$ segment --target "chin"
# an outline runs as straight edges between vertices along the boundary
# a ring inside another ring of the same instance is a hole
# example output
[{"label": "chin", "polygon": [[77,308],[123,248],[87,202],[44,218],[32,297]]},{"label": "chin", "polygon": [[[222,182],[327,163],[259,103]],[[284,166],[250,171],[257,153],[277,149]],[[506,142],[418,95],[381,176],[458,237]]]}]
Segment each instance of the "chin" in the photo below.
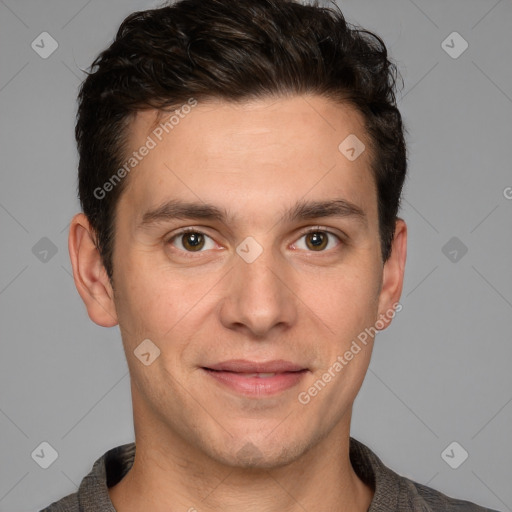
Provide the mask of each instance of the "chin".
[{"label": "chin", "polygon": [[[224,451],[216,450],[209,455],[219,462],[230,467],[243,469],[266,470],[274,469],[288,465],[298,459],[308,448],[306,444],[298,441],[292,442],[289,437],[287,439],[275,438],[270,439],[271,434],[269,437],[261,437],[258,439],[248,440],[247,437],[234,440],[233,437],[225,447]],[[212,445],[209,446],[211,452]]]}]

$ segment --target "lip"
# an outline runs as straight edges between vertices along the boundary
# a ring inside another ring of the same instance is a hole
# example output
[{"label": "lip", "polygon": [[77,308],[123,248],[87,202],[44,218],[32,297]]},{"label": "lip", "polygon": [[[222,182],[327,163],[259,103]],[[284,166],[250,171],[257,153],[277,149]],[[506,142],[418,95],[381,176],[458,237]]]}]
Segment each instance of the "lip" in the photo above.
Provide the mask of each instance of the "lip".
[{"label": "lip", "polygon": [[[230,360],[203,368],[201,369],[221,385],[230,389],[238,394],[251,397],[264,397],[278,394],[299,384],[309,370],[299,365],[283,360],[277,360],[265,362],[258,362],[243,360]],[[256,375],[254,374],[275,374],[273,375]]]},{"label": "lip", "polygon": [[307,370],[307,368],[290,362],[285,360],[276,360],[265,362],[256,362],[247,360],[237,359],[235,360],[230,360],[206,367],[208,369],[218,371],[241,373],[273,373],[296,372],[304,370]]}]

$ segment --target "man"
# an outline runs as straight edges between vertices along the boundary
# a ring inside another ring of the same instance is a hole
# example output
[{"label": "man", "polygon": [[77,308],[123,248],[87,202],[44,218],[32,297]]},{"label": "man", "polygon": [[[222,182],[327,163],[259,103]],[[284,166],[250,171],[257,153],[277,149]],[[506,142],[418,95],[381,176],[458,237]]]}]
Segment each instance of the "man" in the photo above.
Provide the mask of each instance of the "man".
[{"label": "man", "polygon": [[105,328],[119,324],[130,372],[136,443],[114,448],[101,457],[75,493],[47,507],[46,511],[266,511],[405,511],[488,510],[453,498],[393,473],[365,446],[350,436],[351,409],[369,365],[375,333],[387,327],[399,309],[406,255],[406,224],[396,216],[407,165],[403,129],[394,98],[395,68],[389,61],[383,42],[375,35],[348,27],[340,12],[283,0],[184,0],[169,7],[132,14],[123,22],[112,45],[97,58],[80,91],[76,133],[79,152],[79,193],[83,211],[72,219],[69,240],[75,283],[92,320]]}]

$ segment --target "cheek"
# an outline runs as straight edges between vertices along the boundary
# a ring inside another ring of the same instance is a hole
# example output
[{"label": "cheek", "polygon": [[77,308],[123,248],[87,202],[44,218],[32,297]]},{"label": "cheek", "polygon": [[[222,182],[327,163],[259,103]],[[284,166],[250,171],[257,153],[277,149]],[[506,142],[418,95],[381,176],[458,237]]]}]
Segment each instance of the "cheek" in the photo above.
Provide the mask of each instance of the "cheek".
[{"label": "cheek", "polygon": [[181,310],[186,306],[176,286],[172,287],[162,280],[156,281],[151,280],[147,275],[137,275],[132,273],[122,284],[118,300],[118,310],[119,322],[130,334],[137,333],[145,337],[152,337],[159,338],[161,334],[171,329],[182,315]]},{"label": "cheek", "polygon": [[[309,297],[307,301],[321,316],[328,325],[332,325],[334,330],[341,333],[350,330],[363,328],[374,321],[377,315],[380,286],[380,275],[376,267],[370,272],[361,270],[356,267],[349,269],[345,267],[331,273],[324,279],[318,281],[314,286],[314,293],[309,292]],[[306,297],[306,289],[301,293]]]},{"label": "cheek", "polygon": [[162,341],[169,337],[174,337],[174,333],[187,324],[188,319],[203,310],[210,301],[208,295],[213,296],[213,289],[219,275],[210,275],[196,276],[191,273],[184,275],[168,267],[163,268],[153,265],[146,265],[141,260],[138,265],[132,264],[125,266],[122,273],[123,278],[119,282],[116,304],[120,324],[131,338],[147,337]]}]

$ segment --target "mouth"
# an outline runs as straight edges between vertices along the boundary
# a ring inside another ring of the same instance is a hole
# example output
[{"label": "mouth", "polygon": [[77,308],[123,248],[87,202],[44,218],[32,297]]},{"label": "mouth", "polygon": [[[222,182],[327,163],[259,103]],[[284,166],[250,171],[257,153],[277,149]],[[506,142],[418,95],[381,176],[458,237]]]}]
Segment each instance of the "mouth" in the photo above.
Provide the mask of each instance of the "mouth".
[{"label": "mouth", "polygon": [[232,360],[206,367],[202,367],[203,371],[221,386],[241,395],[261,398],[278,394],[297,386],[309,370],[299,365],[286,361],[280,360],[265,362],[254,362],[243,360]]}]

